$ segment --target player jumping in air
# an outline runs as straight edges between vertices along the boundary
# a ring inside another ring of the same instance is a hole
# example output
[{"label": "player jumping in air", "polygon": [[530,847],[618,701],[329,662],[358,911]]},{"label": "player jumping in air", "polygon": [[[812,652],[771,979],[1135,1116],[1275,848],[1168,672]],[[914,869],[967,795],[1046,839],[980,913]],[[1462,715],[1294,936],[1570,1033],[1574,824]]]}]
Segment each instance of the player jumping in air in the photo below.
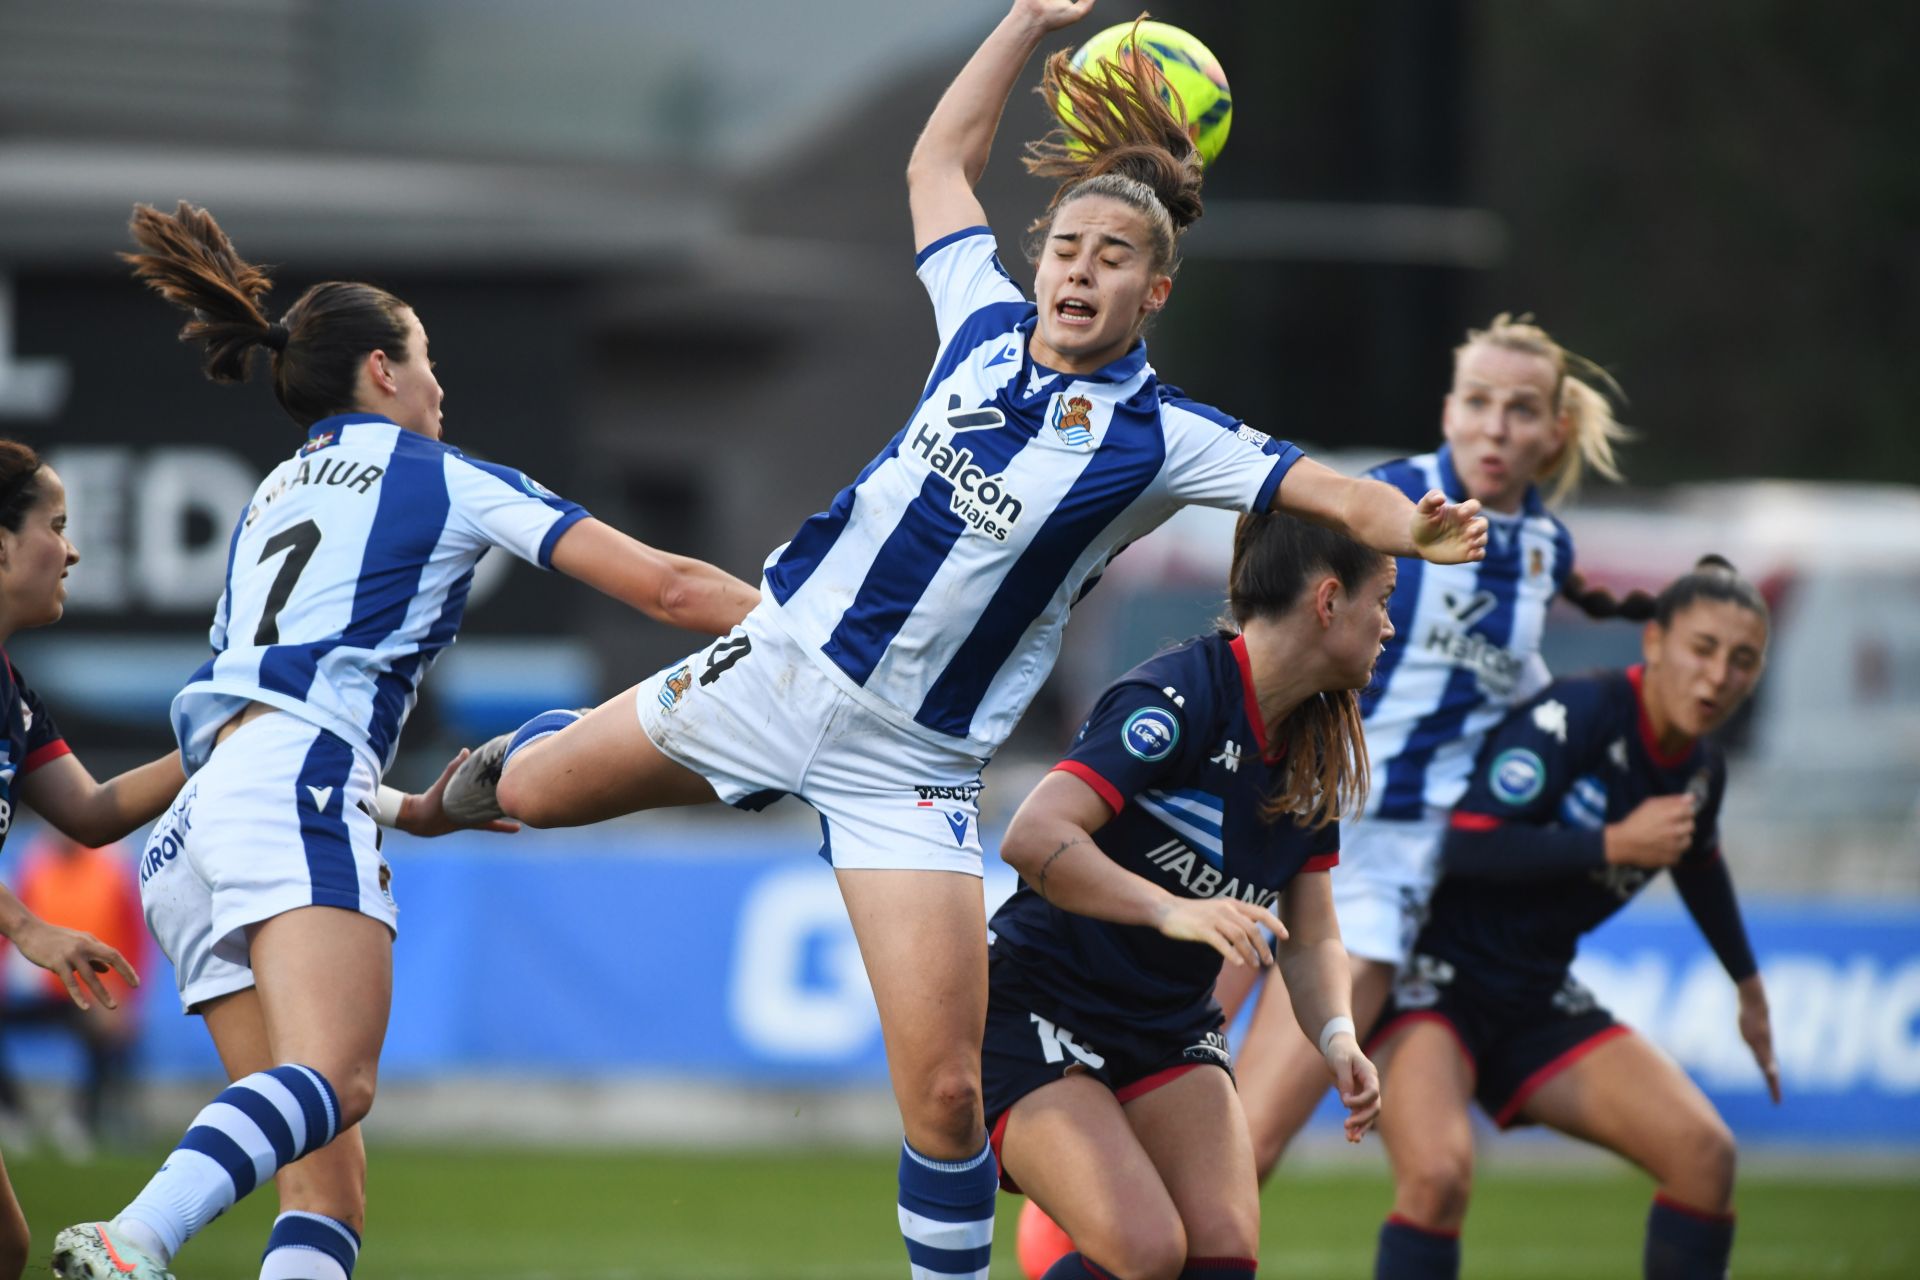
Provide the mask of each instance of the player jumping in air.
[{"label": "player jumping in air", "polygon": [[151,836],[140,866],[148,923],[177,970],[183,1007],[202,1016],[233,1083],[200,1114],[150,1183],[111,1221],[65,1229],[55,1242],[55,1274],[94,1280],[158,1278],[186,1240],[239,1198],[277,1175],[282,1208],[262,1264],[262,1280],[347,1280],[361,1248],[365,1154],[356,1125],[369,1111],[389,1011],[396,910],[376,822],[428,836],[454,828],[439,801],[448,773],[423,797],[406,797],[379,785],[427,668],[457,634],[476,562],[492,546],[575,577],[661,620],[712,634],[733,627],[757,599],[752,588],[707,564],[664,554],[629,539],[515,470],[472,460],[442,441],[441,396],[421,319],[399,298],[364,283],[328,282],[309,289],[275,322],[262,309],[271,281],[237,254],[210,214],[183,204],[175,215],[135,209],[136,273],[195,317],[180,336],[206,342],[206,374],[217,381],[243,381],[255,350],[269,350],[277,399],[307,439],[265,478],[232,532],[227,582],[212,627],[213,656],[174,700],[172,716],[189,781]]},{"label": "player jumping in air", "polygon": [[899,1165],[899,1216],[915,1276],[985,1276],[997,1178],[983,1123],[979,1062],[987,999],[987,953],[977,815],[982,770],[1051,670],[1070,608],[1118,550],[1190,503],[1250,511],[1284,508],[1394,554],[1458,563],[1482,555],[1485,523],[1437,491],[1415,504],[1390,485],[1347,478],[1302,458],[1297,448],[1158,383],[1141,335],[1173,290],[1180,232],[1201,215],[1200,170],[1189,135],[1162,100],[1158,72],[1146,58],[1095,82],[1050,59],[1043,94],[1065,88],[1075,100],[1081,143],[1036,146],[1029,167],[1063,181],[1036,228],[1035,301],[1009,279],[975,193],[1006,98],[1042,39],[1086,15],[1090,0],[1017,0],[939,101],[907,167],[918,274],[933,303],[939,354],[906,424],[841,494],[766,561],[762,605],[731,635],[586,715],[549,713],[470,759],[453,794],[483,806],[495,798],[506,812],[537,826],[581,824],[655,806],[721,801],[752,808],[793,793],[815,808],[876,998],[905,1138]]},{"label": "player jumping in air", "polygon": [[1662,592],[1644,634],[1644,666],[1556,682],[1489,733],[1445,837],[1442,880],[1410,961],[1369,1044],[1387,1081],[1380,1126],[1396,1179],[1394,1211],[1379,1235],[1378,1280],[1454,1278],[1472,1178],[1471,1098],[1501,1126],[1537,1122],[1614,1151],[1650,1172],[1659,1181],[1645,1236],[1644,1269],[1649,1280],[1716,1280],[1726,1274],[1733,1238],[1734,1138],[1703,1094],[1672,1061],[1612,1017],[1569,973],[1579,938],[1618,911],[1663,868],[1739,991],[1739,1026],[1777,1103],[1780,1094],[1766,997],[1721,853],[1717,824],[1725,783],[1724,760],[1706,736],[1725,724],[1752,691],[1764,665],[1769,623],[1763,598],[1720,557],[1708,557]]}]

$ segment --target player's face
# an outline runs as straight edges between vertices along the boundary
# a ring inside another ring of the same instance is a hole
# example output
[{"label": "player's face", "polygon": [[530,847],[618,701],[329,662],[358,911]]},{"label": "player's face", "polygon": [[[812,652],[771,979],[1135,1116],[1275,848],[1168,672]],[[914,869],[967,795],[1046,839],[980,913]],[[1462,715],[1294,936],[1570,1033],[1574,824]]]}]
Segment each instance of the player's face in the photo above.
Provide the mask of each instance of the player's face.
[{"label": "player's face", "polygon": [[395,383],[397,400],[388,416],[402,426],[437,440],[442,436],[441,404],[444,394],[437,380],[428,350],[428,339],[422,323],[411,310],[403,311],[408,333],[405,361],[391,361],[387,367]]},{"label": "player's face", "polygon": [[1036,267],[1035,292],[1039,312],[1033,357],[1043,365],[1069,373],[1090,373],[1126,353],[1147,318],[1165,305],[1172,278],[1154,271],[1147,217],[1123,202],[1106,196],[1084,196],[1057,210]]},{"label": "player's face", "polygon": [[52,469],[43,466],[37,476],[42,497],[25,513],[19,531],[0,530],[0,588],[10,624],[16,628],[43,626],[59,620],[64,610],[67,570],[79,561],[79,554],[66,536],[67,520],[66,497],[62,481]]},{"label": "player's face", "polygon": [[1644,687],[1653,719],[1689,737],[1698,737],[1722,727],[1754,689],[1764,667],[1768,624],[1755,612],[1730,601],[1700,600],[1675,615],[1667,629],[1649,623],[1642,641],[1646,664]]},{"label": "player's face", "polygon": [[1340,593],[1341,607],[1336,609],[1328,638],[1341,688],[1363,688],[1372,681],[1374,667],[1386,641],[1396,634],[1388,611],[1397,576],[1397,561],[1385,557],[1385,565],[1368,579],[1356,593]]},{"label": "player's face", "polygon": [[1476,342],[1458,357],[1453,385],[1443,404],[1443,432],[1452,449],[1454,465],[1469,495],[1495,511],[1518,511],[1527,489],[1542,468],[1558,455],[1567,438],[1567,424],[1554,408],[1556,381],[1553,365],[1546,357]]}]

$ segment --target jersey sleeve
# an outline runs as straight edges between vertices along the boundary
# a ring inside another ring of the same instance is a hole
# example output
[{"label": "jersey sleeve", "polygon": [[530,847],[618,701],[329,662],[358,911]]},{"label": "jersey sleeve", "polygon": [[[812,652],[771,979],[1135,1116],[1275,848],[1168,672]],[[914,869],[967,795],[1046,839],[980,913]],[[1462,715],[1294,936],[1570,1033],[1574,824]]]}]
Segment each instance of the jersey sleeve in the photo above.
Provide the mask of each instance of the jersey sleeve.
[{"label": "jersey sleeve", "polygon": [[1418,502],[1431,487],[1424,470],[1411,459],[1401,458],[1377,465],[1364,473],[1364,478],[1376,480],[1393,486],[1411,501]]},{"label": "jersey sleeve", "polygon": [[1563,794],[1591,763],[1599,715],[1597,691],[1584,683],[1560,682],[1516,709],[1489,734],[1477,758],[1466,792],[1455,808],[1442,852],[1448,872],[1499,879],[1533,879],[1605,864],[1603,830],[1558,823]]},{"label": "jersey sleeve", "polygon": [[1172,397],[1162,403],[1162,422],[1167,438],[1167,474],[1171,496],[1183,504],[1198,504],[1246,512],[1270,509],[1286,472],[1304,455],[1299,448],[1204,404]]},{"label": "jersey sleeve", "polygon": [[450,507],[449,520],[485,545],[498,546],[541,568],[550,568],[553,547],[562,534],[589,514],[582,506],[560,497],[517,469],[472,459],[457,453],[448,453],[446,478]]},{"label": "jersey sleeve", "polygon": [[934,308],[939,341],[943,348],[969,316],[994,303],[1025,303],[1025,298],[1002,264],[991,228],[981,225],[956,231],[924,247],[915,255],[916,272],[928,292]]},{"label": "jersey sleeve", "polygon": [[1341,845],[1340,824],[1336,821],[1311,832],[1308,838],[1308,857],[1301,867],[1301,872],[1320,872],[1329,871],[1339,863],[1339,853]]},{"label": "jersey sleeve", "polygon": [[1147,684],[1125,682],[1107,689],[1081,728],[1071,748],[1054,769],[1074,775],[1098,793],[1116,815],[1123,810],[1130,797],[1181,776],[1191,768],[1196,736],[1190,732],[1181,696]]},{"label": "jersey sleeve", "polygon": [[71,750],[50,712],[24,680],[16,668],[13,672],[16,688],[26,717],[25,755],[19,767],[19,776],[25,776],[60,756],[71,754]]}]

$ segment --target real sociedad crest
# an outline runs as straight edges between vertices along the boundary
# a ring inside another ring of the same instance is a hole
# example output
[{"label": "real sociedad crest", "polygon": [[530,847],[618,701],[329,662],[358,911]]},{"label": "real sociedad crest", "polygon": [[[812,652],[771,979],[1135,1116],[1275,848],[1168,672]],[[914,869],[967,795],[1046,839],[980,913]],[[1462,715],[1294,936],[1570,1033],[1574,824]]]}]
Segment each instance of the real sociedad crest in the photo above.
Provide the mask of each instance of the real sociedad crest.
[{"label": "real sociedad crest", "polygon": [[1062,393],[1055,393],[1049,416],[1049,425],[1070,448],[1090,449],[1094,442],[1091,424],[1092,402],[1083,396],[1076,395],[1069,397]]}]

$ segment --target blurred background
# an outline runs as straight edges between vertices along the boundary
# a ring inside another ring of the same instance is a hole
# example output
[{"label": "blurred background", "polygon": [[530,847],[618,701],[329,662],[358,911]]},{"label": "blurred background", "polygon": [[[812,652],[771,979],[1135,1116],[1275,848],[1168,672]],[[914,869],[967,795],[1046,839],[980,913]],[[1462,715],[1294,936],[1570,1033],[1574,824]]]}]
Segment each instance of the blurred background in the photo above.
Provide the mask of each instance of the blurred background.
[{"label": "blurred background", "polygon": [[[1821,7],[1780,0],[1411,0],[1352,4],[1161,0],[1153,16],[1191,29],[1220,55],[1233,85],[1234,126],[1151,357],[1161,376],[1346,470],[1434,446],[1455,343],[1498,311],[1527,312],[1625,386],[1629,486],[1593,486],[1565,511],[1590,581],[1654,589],[1713,549],[1761,583],[1777,613],[1768,676],[1733,729],[1727,846],[1771,988],[1789,1103],[1772,1109],[1734,1030],[1732,991],[1683,913],[1656,896],[1595,937],[1582,964],[1605,998],[1694,1070],[1751,1151],[1879,1169],[1907,1192],[1920,1186],[1920,328],[1920,166],[1913,149],[1920,8],[1890,0]],[[0,431],[38,446],[66,479],[79,564],[59,629],[16,637],[9,652],[98,776],[168,750],[167,701],[203,657],[232,514],[300,438],[263,383],[218,389],[172,336],[178,319],[117,263],[132,202],[205,204],[249,259],[276,264],[278,308],[320,278],[371,278],[414,304],[433,337],[450,442],[519,467],[645,541],[710,559],[745,577],[873,455],[917,396],[934,341],[912,265],[902,169],[920,123],[1005,0],[544,0],[9,0],[0,7]],[[647,817],[579,832],[390,843],[404,925],[376,1141],[884,1147],[896,1134],[875,1018],[809,810],[789,800],[758,820],[724,812]],[[573,585],[497,555],[482,565],[463,636],[432,673],[391,781],[423,788],[450,754],[546,707],[600,700],[694,645]],[[145,954],[142,1008],[108,1035],[46,1017],[38,977],[13,956],[0,1021],[0,1144],[33,1206],[18,1152],[134,1148],[175,1131],[219,1073],[202,1029],[178,1013],[164,959]],[[988,777],[987,816],[1003,821],[1105,680],[1218,613],[1230,520],[1191,512],[1123,556],[1083,609],[1054,680]],[[1017,279],[1025,228],[1049,193],[1017,166],[1018,144],[1047,127],[1041,102],[1017,95],[980,192]],[[22,822],[0,862],[16,889],[37,877],[105,918],[116,851],[85,869]],[[1557,672],[1633,660],[1638,632],[1557,612],[1547,647]],[[1307,1160],[1378,1171],[1378,1153],[1331,1152],[1320,1128]],[[1137,9],[1106,0],[1062,48]],[[100,1111],[67,1096],[96,1072],[108,1082]],[[990,898],[1013,884],[990,854]]]}]

